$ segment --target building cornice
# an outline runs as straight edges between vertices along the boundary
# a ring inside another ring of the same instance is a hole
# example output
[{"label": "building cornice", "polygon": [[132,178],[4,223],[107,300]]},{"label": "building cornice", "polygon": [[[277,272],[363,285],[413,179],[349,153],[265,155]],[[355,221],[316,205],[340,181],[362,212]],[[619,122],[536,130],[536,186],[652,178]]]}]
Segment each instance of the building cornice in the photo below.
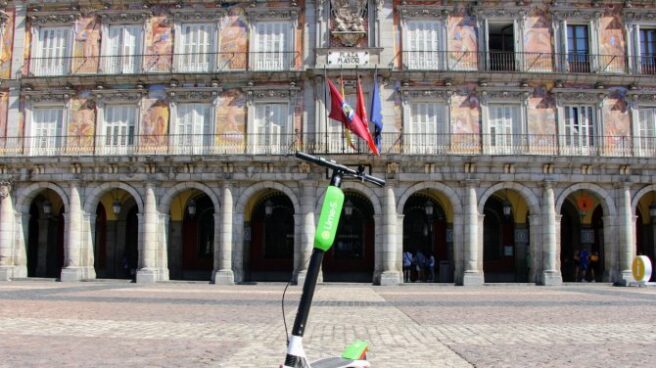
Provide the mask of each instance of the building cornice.
[{"label": "building cornice", "polygon": [[549,8],[554,19],[556,20],[575,19],[580,20],[580,19],[588,21],[600,18],[603,13],[603,9],[597,7],[587,8],[583,8],[572,6],[563,5],[560,5]]},{"label": "building cornice", "polygon": [[448,15],[454,12],[454,6],[438,5],[406,5],[402,4],[397,6],[397,10],[402,18],[414,19],[419,18],[429,18],[446,19]]},{"label": "building cornice", "polygon": [[436,100],[447,101],[455,94],[455,90],[453,87],[447,86],[442,87],[442,86],[437,87],[433,86],[402,86],[399,90],[404,99],[422,99],[426,98]]},{"label": "building cornice", "polygon": [[296,83],[291,83],[290,85],[280,86],[251,86],[243,87],[242,89],[247,95],[249,99],[287,99],[295,96],[301,89],[294,84]]},{"label": "building cornice", "polygon": [[148,91],[144,89],[95,89],[91,91],[93,97],[99,102],[131,102],[138,103],[141,101],[142,97],[147,95]]},{"label": "building cornice", "polygon": [[75,10],[73,11],[58,11],[36,12],[29,12],[27,17],[31,21],[33,26],[61,25],[65,25],[74,23],[81,15],[80,11]]},{"label": "building cornice", "polygon": [[279,20],[294,20],[298,18],[300,11],[300,7],[289,7],[271,8],[260,6],[254,6],[257,4],[252,4],[253,6],[246,9],[246,13],[250,21],[265,20],[270,20],[274,19]]},{"label": "building cornice", "polygon": [[628,8],[623,8],[622,13],[624,17],[625,21],[652,21],[656,20],[656,8],[651,7],[645,8],[636,8],[630,7]]},{"label": "building cornice", "polygon": [[169,11],[173,16],[174,20],[180,22],[195,22],[193,21],[201,22],[215,22],[220,20],[226,13],[225,9],[217,8],[174,8]]},{"label": "building cornice", "polygon": [[68,101],[76,93],[71,90],[58,90],[54,89],[47,91],[23,90],[22,95],[26,100],[32,103],[64,103]]},{"label": "building cornice", "polygon": [[216,86],[217,87],[170,87],[166,89],[166,93],[170,100],[174,102],[183,102],[198,101],[211,102],[224,90],[220,87]]},{"label": "building cornice", "polygon": [[580,88],[558,87],[554,87],[551,91],[555,97],[557,105],[561,105],[564,103],[601,103],[609,94],[608,90],[604,88]]},{"label": "building cornice", "polygon": [[100,10],[96,12],[103,20],[112,23],[140,23],[144,21],[152,16],[152,11],[148,9],[141,9],[119,10],[108,9],[106,10]]}]

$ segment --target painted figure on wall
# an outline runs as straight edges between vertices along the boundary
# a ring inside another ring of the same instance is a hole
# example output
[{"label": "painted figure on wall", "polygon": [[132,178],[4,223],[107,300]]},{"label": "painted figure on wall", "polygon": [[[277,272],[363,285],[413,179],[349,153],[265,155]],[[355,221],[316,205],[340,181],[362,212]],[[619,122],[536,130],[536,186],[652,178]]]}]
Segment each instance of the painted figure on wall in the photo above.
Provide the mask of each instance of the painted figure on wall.
[{"label": "painted figure on wall", "polygon": [[220,56],[219,67],[224,69],[235,70],[245,69],[247,64],[248,40],[248,25],[245,18],[245,13],[242,7],[230,7],[227,16],[221,19],[220,30]]},{"label": "painted figure on wall", "polygon": [[527,127],[530,138],[529,146],[532,152],[550,154],[554,154],[553,150],[557,147],[556,126],[556,108],[554,99],[543,86],[539,86],[535,88],[534,93],[528,100],[528,116]]},{"label": "painted figure on wall", "polygon": [[148,21],[146,36],[146,53],[144,65],[146,72],[168,72],[171,70],[172,58],[172,51],[173,45],[171,23],[169,19],[163,15],[158,16],[154,16]]},{"label": "painted figure on wall", "polygon": [[475,70],[478,68],[477,53],[477,46],[476,23],[475,18],[466,15],[464,10],[460,10],[457,14],[448,18],[448,39],[447,43],[449,47],[448,61],[450,69],[465,70]]},{"label": "painted figure on wall", "polygon": [[453,96],[451,100],[451,122],[452,146],[455,151],[470,152],[475,152],[479,150],[480,144],[480,104],[477,96],[469,95],[469,91],[465,89],[464,93]]},{"label": "painted figure on wall", "polygon": [[6,10],[6,18],[2,25],[2,43],[0,46],[0,78],[4,78],[6,79],[10,78],[12,53],[14,25],[14,10]]},{"label": "painted figure on wall", "polygon": [[217,144],[238,149],[245,143],[246,119],[246,97],[239,89],[231,89],[223,92],[219,98],[217,105],[217,112],[216,116],[217,120],[216,128],[217,138]]},{"label": "painted figure on wall", "polygon": [[68,137],[67,145],[69,149],[79,153],[89,153],[93,148],[93,139],[95,132],[95,104],[92,100],[88,99],[88,93],[82,93],[79,98],[75,98],[71,100],[70,116],[67,133]]},{"label": "painted figure on wall", "polygon": [[601,17],[599,23],[600,30],[599,49],[600,55],[599,66],[603,72],[623,72],[625,69],[625,50],[624,27],[621,21],[622,17],[621,13],[616,9],[611,8],[611,10]]},{"label": "painted figure on wall", "polygon": [[602,134],[606,137],[604,143],[608,151],[622,155],[627,154],[631,154],[631,121],[627,103],[625,99],[626,89],[622,88],[616,88],[611,90],[610,96],[604,101],[603,110],[604,131]]},{"label": "painted figure on wall", "polygon": [[143,112],[141,129],[139,133],[141,136],[141,145],[147,150],[156,150],[167,144],[168,139],[167,135],[170,110],[164,95],[158,90],[153,90],[148,98],[143,100]]},{"label": "painted figure on wall", "polygon": [[84,74],[97,72],[99,57],[100,33],[100,25],[94,17],[81,18],[75,22],[72,68],[73,74]]},{"label": "painted figure on wall", "polygon": [[532,71],[548,72],[553,70],[553,60],[552,62],[553,47],[552,40],[553,40],[551,20],[546,11],[541,9],[536,9],[531,15],[526,18],[524,40],[525,63],[527,70]]}]

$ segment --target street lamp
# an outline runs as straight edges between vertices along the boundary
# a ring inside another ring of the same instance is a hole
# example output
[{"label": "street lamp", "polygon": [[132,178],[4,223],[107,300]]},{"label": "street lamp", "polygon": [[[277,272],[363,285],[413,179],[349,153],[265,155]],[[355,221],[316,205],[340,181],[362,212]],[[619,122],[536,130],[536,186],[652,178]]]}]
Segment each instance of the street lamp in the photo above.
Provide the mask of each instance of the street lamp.
[{"label": "street lamp", "polygon": [[427,216],[432,216],[433,214],[434,208],[433,203],[429,200],[427,200],[424,205],[425,212]]},{"label": "street lamp", "polygon": [[194,199],[191,199],[188,204],[187,210],[189,215],[193,217],[196,213],[196,203]]},{"label": "street lamp", "polygon": [[512,207],[509,201],[508,200],[504,200],[502,206],[503,213],[505,217],[509,217],[511,215]]},{"label": "street lamp", "polygon": [[353,212],[353,205],[351,201],[349,200],[347,200],[344,206],[344,212],[346,216],[351,216]]},{"label": "street lamp", "polygon": [[267,216],[271,216],[273,211],[273,204],[271,200],[267,200],[265,203],[265,215]]},{"label": "street lamp", "polygon": [[122,209],[122,207],[121,202],[117,199],[115,200],[114,201],[112,207],[113,212],[115,215],[119,215]]},{"label": "street lamp", "polygon": [[50,201],[46,199],[43,203],[42,205],[43,207],[43,213],[46,215],[50,215],[52,210],[52,205]]},{"label": "street lamp", "polygon": [[652,219],[656,219],[656,201],[655,202],[651,202],[653,203],[649,206],[649,214]]}]

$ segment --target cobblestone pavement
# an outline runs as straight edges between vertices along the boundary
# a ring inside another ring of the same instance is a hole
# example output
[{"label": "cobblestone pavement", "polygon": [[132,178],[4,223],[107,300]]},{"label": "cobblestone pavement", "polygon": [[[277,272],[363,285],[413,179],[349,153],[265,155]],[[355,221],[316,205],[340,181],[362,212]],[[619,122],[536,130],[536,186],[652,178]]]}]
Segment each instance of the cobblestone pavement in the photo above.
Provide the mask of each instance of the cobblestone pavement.
[{"label": "cobblestone pavement", "polygon": [[[374,367],[622,367],[656,366],[656,288],[615,288],[604,284],[568,285],[557,288],[511,285],[470,288],[428,285],[408,285],[396,287],[378,287],[350,284],[325,284],[318,287],[304,342],[307,354],[314,359],[339,353],[344,346],[356,338],[370,341],[369,359]],[[285,332],[282,322],[280,299],[284,284],[223,286],[189,283],[164,283],[153,285],[139,285],[117,282],[67,283],[20,281],[0,284],[0,367],[278,367],[285,353]],[[290,287],[286,303],[287,321],[290,329],[300,294],[300,287]]]}]

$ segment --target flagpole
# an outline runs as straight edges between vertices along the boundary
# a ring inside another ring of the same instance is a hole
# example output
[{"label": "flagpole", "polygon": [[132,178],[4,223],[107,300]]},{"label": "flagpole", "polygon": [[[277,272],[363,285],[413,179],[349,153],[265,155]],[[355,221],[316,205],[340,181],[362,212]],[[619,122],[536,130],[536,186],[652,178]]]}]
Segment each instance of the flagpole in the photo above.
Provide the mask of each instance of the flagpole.
[{"label": "flagpole", "polygon": [[328,154],[328,112],[327,108],[328,90],[328,85],[327,68],[325,64],[324,65],[324,120],[325,128],[324,132],[325,140],[324,145],[325,143],[325,153]]}]

